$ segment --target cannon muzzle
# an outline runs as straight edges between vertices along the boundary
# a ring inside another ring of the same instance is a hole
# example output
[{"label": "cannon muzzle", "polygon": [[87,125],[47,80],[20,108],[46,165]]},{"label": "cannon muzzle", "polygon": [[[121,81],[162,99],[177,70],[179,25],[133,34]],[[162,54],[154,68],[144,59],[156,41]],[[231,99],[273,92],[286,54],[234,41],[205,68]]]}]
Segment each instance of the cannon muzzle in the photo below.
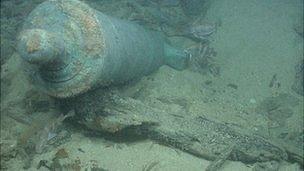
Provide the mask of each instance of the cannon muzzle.
[{"label": "cannon muzzle", "polygon": [[64,44],[63,40],[54,33],[51,33],[45,30],[39,29],[33,29],[29,30],[25,30],[21,35],[20,40],[18,44],[18,50],[22,58],[29,63],[44,66],[49,69],[60,69],[67,65],[68,63],[68,59],[64,58],[65,56],[63,55],[64,51]]}]

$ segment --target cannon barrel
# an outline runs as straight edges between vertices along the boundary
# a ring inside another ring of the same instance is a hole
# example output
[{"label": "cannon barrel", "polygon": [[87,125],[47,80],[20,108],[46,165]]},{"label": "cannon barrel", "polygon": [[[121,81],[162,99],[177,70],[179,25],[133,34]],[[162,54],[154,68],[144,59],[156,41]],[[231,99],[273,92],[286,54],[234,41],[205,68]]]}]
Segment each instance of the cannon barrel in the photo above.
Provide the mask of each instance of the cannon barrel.
[{"label": "cannon barrel", "polygon": [[90,7],[84,3],[77,0],[47,0],[34,9],[29,15],[25,22],[18,38],[18,52],[23,59],[28,72],[33,83],[40,89],[52,96],[60,98],[64,98],[74,96],[97,87],[103,87],[115,84],[120,84],[153,72],[162,65],[167,64],[176,69],[182,69],[186,66],[189,56],[185,51],[174,48],[168,44],[165,38],[161,33],[145,29],[140,25],[108,16]]}]

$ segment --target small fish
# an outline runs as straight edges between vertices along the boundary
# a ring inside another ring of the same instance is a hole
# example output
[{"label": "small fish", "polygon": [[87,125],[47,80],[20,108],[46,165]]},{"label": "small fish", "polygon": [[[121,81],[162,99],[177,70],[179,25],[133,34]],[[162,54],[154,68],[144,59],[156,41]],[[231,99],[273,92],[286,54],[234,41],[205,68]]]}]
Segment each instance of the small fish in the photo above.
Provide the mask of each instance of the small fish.
[{"label": "small fish", "polygon": [[192,25],[188,27],[184,30],[185,34],[191,37],[202,41],[206,41],[209,37],[211,35],[216,31],[217,25],[216,23],[209,23],[205,22],[207,23],[203,23],[196,25]]},{"label": "small fish", "polygon": [[57,136],[57,133],[53,132],[49,132],[48,134],[47,141],[51,140],[52,139]]},{"label": "small fish", "polygon": [[169,36],[181,36],[189,38],[199,42],[204,42],[208,41],[208,38],[216,31],[218,26],[220,26],[220,22],[200,22],[196,21],[191,24],[189,24],[180,29],[179,33],[175,34],[171,34],[166,31],[167,30],[161,30],[163,31]]}]

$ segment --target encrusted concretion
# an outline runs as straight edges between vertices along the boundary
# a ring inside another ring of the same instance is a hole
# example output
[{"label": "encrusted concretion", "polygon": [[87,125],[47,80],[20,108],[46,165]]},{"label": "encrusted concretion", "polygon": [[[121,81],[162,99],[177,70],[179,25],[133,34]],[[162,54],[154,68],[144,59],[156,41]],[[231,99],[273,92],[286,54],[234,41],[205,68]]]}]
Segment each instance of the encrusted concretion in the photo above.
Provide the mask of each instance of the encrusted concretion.
[{"label": "encrusted concretion", "polygon": [[84,46],[87,53],[94,56],[100,54],[104,48],[105,43],[103,37],[102,38],[101,26],[97,18],[96,11],[85,4],[78,1],[57,0],[53,0],[56,4],[62,11],[64,13],[68,16],[70,20],[77,23],[78,26],[81,30],[83,34],[84,42]]},{"label": "encrusted concretion", "polygon": [[40,39],[39,33],[36,34],[31,37],[30,38],[27,42],[26,44],[27,48],[27,52],[30,53],[32,53],[39,50],[41,40]]},{"label": "encrusted concretion", "polygon": [[28,64],[36,64],[27,66],[31,73],[32,82],[40,89],[52,96],[64,98],[78,95],[94,88],[124,83],[150,73],[154,71],[162,65],[167,64],[171,64],[180,69],[184,66],[187,56],[182,50],[175,49],[171,46],[165,46],[166,42],[162,34],[153,31],[149,31],[136,24],[107,16],[78,0],[46,0],[31,12],[23,27],[19,49],[20,56],[26,60]]}]

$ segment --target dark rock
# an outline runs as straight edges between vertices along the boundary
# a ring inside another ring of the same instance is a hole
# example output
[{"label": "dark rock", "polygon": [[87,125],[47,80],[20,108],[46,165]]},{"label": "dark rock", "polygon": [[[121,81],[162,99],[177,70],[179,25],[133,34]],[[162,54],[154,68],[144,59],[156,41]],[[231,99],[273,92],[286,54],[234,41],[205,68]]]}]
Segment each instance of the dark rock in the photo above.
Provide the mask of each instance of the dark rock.
[{"label": "dark rock", "polygon": [[303,96],[304,95],[304,91],[303,89],[304,85],[304,81],[303,77],[304,73],[304,60],[300,61],[299,64],[295,67],[296,71],[295,80],[293,86],[292,84],[292,88],[297,94],[298,92],[298,94]]}]

